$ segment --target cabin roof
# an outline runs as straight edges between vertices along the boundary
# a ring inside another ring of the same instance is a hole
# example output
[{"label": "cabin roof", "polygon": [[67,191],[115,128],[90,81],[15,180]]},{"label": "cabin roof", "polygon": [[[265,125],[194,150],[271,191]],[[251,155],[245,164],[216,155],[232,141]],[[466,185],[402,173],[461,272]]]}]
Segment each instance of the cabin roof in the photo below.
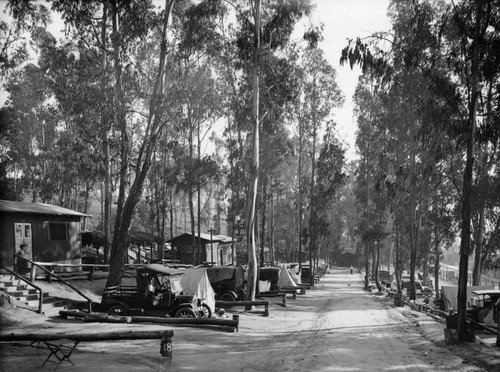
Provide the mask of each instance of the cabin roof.
[{"label": "cabin roof", "polygon": [[49,204],[39,203],[33,203],[23,202],[4,200],[0,200],[0,212],[32,214],[47,215],[70,216],[89,217],[93,216],[76,211],[58,206]]},{"label": "cabin roof", "polygon": [[[224,244],[231,243],[234,241],[231,237],[223,235],[212,235],[204,233],[200,233],[199,235],[200,239],[203,243],[209,243],[211,242],[216,243],[220,243]],[[192,236],[192,235],[188,233],[184,233],[175,237],[174,237],[167,241],[173,244],[177,244],[176,243],[185,239],[193,237]],[[199,234],[195,234],[195,239],[197,239]]]}]

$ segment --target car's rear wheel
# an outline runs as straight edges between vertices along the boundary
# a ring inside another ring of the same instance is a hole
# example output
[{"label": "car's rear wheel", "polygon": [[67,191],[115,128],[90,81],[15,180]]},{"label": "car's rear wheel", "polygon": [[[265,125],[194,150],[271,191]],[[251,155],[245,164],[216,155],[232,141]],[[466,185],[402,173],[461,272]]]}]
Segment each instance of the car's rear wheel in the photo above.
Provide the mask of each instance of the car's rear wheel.
[{"label": "car's rear wheel", "polygon": [[176,318],[195,318],[197,317],[195,312],[192,309],[188,308],[182,308],[178,310],[175,315]]},{"label": "car's rear wheel", "polygon": [[236,297],[231,293],[230,292],[226,292],[222,294],[221,299],[223,301],[233,302],[236,301]]},{"label": "car's rear wheel", "polygon": [[212,312],[209,306],[205,304],[200,304],[202,305],[197,308],[198,317],[203,318],[211,318],[212,314]]},{"label": "car's rear wheel", "polygon": [[240,289],[238,292],[238,295],[237,300],[240,301],[245,301],[247,296],[246,291],[244,289]]},{"label": "car's rear wheel", "polygon": [[121,305],[115,305],[111,307],[108,312],[108,315],[121,316],[126,316],[127,314],[127,310],[125,306]]}]

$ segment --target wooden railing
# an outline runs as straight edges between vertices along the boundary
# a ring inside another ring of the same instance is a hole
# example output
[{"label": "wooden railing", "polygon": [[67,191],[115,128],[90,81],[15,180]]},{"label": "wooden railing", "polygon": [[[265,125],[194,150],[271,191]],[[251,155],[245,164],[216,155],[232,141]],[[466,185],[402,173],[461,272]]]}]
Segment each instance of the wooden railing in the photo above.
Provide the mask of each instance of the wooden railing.
[{"label": "wooden railing", "polygon": [[92,301],[89,297],[84,294],[79,290],[63,279],[56,274],[47,269],[41,265],[40,264],[28,259],[21,257],[17,256],[18,260],[20,258],[27,261],[27,262],[31,263],[32,266],[31,271],[31,279],[33,282],[34,278],[34,274],[35,268],[36,266],[48,274],[50,279],[51,278],[53,277],[57,279],[56,280],[60,281],[64,284],[69,287],[78,294],[87,300],[88,304],[88,308],[89,312],[92,312]]},{"label": "wooden railing", "polygon": [[39,304],[38,313],[42,314],[43,298],[43,290],[30,281],[25,278],[24,277],[2,265],[0,265],[1,269],[6,271],[20,280],[26,283],[34,288],[38,291],[39,291]]}]

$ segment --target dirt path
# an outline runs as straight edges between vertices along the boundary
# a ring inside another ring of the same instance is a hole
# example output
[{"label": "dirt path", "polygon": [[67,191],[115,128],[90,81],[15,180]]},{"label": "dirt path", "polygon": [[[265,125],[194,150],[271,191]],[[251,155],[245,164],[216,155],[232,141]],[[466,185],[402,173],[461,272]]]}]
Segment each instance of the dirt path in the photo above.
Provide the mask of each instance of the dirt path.
[{"label": "dirt path", "polygon": [[[336,270],[321,279],[317,286],[295,300],[287,298],[287,308],[274,304],[270,310],[270,316],[240,313],[240,328],[238,333],[226,333],[193,328],[171,327],[174,331],[174,348],[172,364],[167,366],[160,352],[160,340],[124,341],[81,343],[72,358],[76,366],[64,363],[57,370],[86,371],[299,371],[476,371],[483,370],[471,364],[465,364],[453,351],[438,347],[423,337],[418,323],[412,319],[419,316],[407,309],[394,308],[386,301],[362,290],[361,276],[349,274],[348,270]],[[38,371],[47,353],[42,344],[36,348],[16,345],[3,345],[1,369],[7,371]],[[39,332],[81,329],[87,331],[107,331],[126,328],[135,329],[162,329],[153,325],[118,325],[114,324],[54,323],[48,322],[40,326]],[[55,370],[55,365],[47,366],[43,370]],[[443,325],[436,325],[442,332]]]}]

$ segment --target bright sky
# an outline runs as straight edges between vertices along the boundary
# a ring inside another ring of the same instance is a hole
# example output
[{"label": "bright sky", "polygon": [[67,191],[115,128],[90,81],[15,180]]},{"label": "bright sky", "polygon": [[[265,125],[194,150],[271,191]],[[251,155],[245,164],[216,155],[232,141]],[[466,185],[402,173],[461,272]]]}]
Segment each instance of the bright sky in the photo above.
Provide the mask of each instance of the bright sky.
[{"label": "bright sky", "polygon": [[352,99],[360,72],[359,68],[351,70],[349,66],[340,66],[339,62],[342,49],[347,45],[347,38],[365,37],[375,32],[388,31],[391,27],[387,14],[389,0],[312,0],[317,6],[315,13],[318,20],[324,24],[324,41],[321,45],[326,57],[337,72],[337,81],[345,97],[345,103],[343,107],[335,111],[335,119],[338,124],[338,130],[349,147],[347,155],[347,159],[353,159],[355,152],[355,137],[356,125],[352,115],[353,106]]}]

